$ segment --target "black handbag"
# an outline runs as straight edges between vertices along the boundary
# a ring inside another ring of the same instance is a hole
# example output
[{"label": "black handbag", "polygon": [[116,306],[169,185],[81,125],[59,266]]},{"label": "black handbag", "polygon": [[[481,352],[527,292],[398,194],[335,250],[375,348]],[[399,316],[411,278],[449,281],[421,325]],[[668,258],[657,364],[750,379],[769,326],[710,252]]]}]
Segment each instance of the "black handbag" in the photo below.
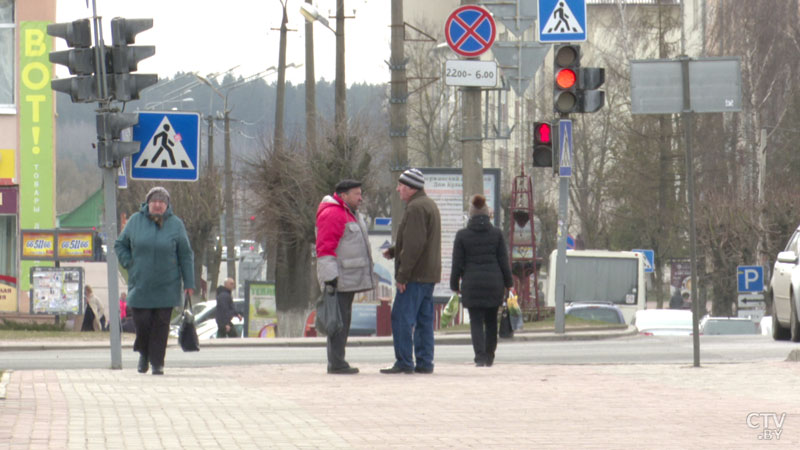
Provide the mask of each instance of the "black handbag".
[{"label": "black handbag", "polygon": [[192,311],[191,296],[187,293],[185,297],[185,302],[182,314],[178,337],[179,344],[184,352],[198,351],[200,350],[199,341]]},{"label": "black handbag", "polygon": [[510,314],[507,306],[505,302],[504,303],[502,309],[500,322],[499,327],[499,337],[504,338],[513,338],[514,334],[514,331],[512,327]]},{"label": "black handbag", "polygon": [[319,301],[317,302],[316,307],[315,328],[318,334],[329,336],[334,335],[342,329],[344,325],[339,306],[336,291],[332,286],[326,286]]}]

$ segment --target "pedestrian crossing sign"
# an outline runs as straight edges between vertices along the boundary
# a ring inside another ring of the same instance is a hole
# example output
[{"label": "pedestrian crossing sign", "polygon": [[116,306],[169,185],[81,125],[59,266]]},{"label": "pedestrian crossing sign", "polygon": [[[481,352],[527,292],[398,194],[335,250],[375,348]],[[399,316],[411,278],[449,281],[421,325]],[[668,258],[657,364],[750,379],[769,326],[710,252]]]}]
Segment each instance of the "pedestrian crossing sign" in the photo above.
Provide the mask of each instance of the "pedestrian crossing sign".
[{"label": "pedestrian crossing sign", "polygon": [[140,142],[140,151],[132,156],[131,179],[167,180],[184,181],[197,181],[199,172],[199,113],[174,112],[139,112],[139,123],[133,128],[133,140]]},{"label": "pedestrian crossing sign", "polygon": [[586,0],[539,0],[539,42],[581,42],[587,40],[586,11]]}]

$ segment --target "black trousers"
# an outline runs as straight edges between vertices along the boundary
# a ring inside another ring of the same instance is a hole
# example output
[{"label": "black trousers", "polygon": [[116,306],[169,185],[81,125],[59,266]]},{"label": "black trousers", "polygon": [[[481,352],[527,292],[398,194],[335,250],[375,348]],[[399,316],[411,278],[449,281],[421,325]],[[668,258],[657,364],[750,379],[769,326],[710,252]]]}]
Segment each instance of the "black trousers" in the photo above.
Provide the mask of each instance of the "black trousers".
[{"label": "black trousers", "polygon": [[136,334],[133,349],[148,359],[151,365],[163,367],[169,331],[172,308],[158,308],[154,309],[132,308]]},{"label": "black trousers", "polygon": [[498,311],[499,307],[470,307],[468,311],[470,319],[470,326],[471,338],[475,355],[474,361],[477,363],[492,364],[494,360],[497,345],[498,327]]},{"label": "black trousers", "polygon": [[327,337],[327,347],[328,369],[335,370],[346,368],[350,366],[345,359],[345,349],[350,327],[352,311],[352,304],[355,292],[337,292],[338,303],[340,310],[344,326],[342,330],[335,334]]}]

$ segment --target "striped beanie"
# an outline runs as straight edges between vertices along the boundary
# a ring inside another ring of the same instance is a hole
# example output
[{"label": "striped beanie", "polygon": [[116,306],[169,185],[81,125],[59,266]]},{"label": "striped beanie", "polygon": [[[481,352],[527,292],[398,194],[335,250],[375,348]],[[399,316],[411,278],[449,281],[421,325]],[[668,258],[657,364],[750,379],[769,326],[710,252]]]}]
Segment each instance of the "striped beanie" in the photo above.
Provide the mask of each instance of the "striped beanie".
[{"label": "striped beanie", "polygon": [[424,189],[424,177],[421,171],[415,168],[411,168],[404,171],[400,176],[398,181],[410,187],[415,189],[420,190]]}]

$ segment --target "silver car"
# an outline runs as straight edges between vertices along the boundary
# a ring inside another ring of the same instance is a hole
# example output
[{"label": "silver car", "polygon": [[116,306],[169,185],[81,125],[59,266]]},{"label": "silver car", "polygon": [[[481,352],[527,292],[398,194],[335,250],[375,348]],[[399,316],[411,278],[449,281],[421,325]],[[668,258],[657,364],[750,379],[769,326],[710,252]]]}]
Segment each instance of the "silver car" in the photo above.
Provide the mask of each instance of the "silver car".
[{"label": "silver car", "polygon": [[784,340],[789,338],[794,342],[800,342],[800,322],[798,318],[798,310],[800,310],[800,269],[800,225],[789,240],[785,250],[779,253],[772,272],[769,291],[772,303],[772,335],[775,340]]}]

